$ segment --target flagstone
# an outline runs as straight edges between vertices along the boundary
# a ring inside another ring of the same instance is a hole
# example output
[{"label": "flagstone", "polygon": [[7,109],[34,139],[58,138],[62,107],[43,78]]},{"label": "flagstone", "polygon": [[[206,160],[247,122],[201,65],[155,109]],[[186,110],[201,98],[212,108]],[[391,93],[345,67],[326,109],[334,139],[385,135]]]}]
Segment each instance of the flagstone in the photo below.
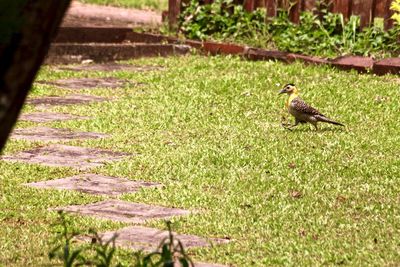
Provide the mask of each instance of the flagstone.
[{"label": "flagstone", "polygon": [[[161,240],[169,236],[169,232],[153,228],[138,226],[129,226],[116,231],[111,231],[100,234],[101,238],[106,241],[112,238],[117,233],[116,245],[119,246],[136,250],[152,251],[156,250]],[[215,238],[207,238],[201,237],[194,235],[178,234],[173,232],[175,238],[179,239],[182,243],[184,248],[199,247],[208,247],[212,244],[225,244],[229,242],[229,239]],[[81,237],[81,239],[86,239],[85,237]]]},{"label": "flagstone", "polygon": [[126,153],[92,148],[88,148],[54,144],[51,145],[39,147],[29,150],[19,152],[13,155],[0,157],[4,160],[15,162],[23,162],[33,164],[39,164],[47,166],[62,167],[70,167],[82,170],[102,166],[109,162],[122,159],[130,154]]},{"label": "flagstone", "polygon": [[36,81],[36,83],[49,85],[53,85],[62,88],[72,89],[105,88],[115,88],[122,87],[129,82],[126,80],[110,77],[103,78],[75,78],[63,79],[52,81]]},{"label": "flagstone", "polygon": [[111,220],[129,223],[142,223],[150,219],[166,219],[175,216],[189,215],[191,211],[175,208],[171,208],[140,203],[135,203],[113,199],[111,200],[107,200],[100,202],[84,205],[76,205],[57,208],[58,210],[92,216],[103,219],[109,219]]},{"label": "flagstone", "polygon": [[58,68],[62,70],[83,71],[108,71],[106,72],[113,71],[125,71],[140,72],[145,71],[160,70],[164,68],[161,66],[149,66],[151,65],[145,66],[127,64],[109,63],[107,64],[85,64],[70,66],[61,66]]},{"label": "flagstone", "polygon": [[114,196],[125,193],[129,193],[138,191],[142,188],[151,187],[160,187],[161,184],[152,182],[140,181],[132,181],[128,179],[124,178],[106,176],[97,174],[87,173],[89,174],[81,174],[74,176],[60,179],[38,182],[25,184],[28,186],[40,188],[67,190],[75,190],[81,192],[92,194]]},{"label": "flagstone", "polygon": [[11,137],[13,139],[21,140],[38,141],[62,141],[76,139],[87,139],[104,138],[108,136],[107,134],[91,132],[74,132],[69,129],[65,129],[44,127],[28,127],[30,128],[16,129],[12,132]]},{"label": "flagstone", "polygon": [[41,123],[57,121],[63,121],[77,119],[89,119],[89,117],[73,115],[72,114],[62,113],[41,112],[35,112],[33,113],[23,114],[18,118],[23,121],[28,121]]},{"label": "flagstone", "polygon": [[75,95],[57,96],[52,96],[33,98],[28,98],[26,102],[28,104],[44,106],[68,105],[81,104],[85,104],[93,102],[100,102],[110,100],[107,98],[101,97],[88,95],[84,95],[74,94]]}]

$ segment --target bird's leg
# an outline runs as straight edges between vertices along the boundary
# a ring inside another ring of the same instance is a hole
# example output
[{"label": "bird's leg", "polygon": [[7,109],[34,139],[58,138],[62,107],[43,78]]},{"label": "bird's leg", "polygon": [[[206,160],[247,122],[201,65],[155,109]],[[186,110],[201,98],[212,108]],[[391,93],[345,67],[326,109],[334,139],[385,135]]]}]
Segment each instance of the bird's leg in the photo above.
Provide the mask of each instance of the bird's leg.
[{"label": "bird's leg", "polygon": [[288,127],[292,126],[291,125],[288,121],[286,116],[284,115],[282,115],[281,119],[281,123],[282,127],[285,127],[283,128],[288,129]]},{"label": "bird's leg", "polygon": [[285,129],[292,130],[292,128],[296,127],[300,122],[299,120],[295,119],[295,123],[293,124],[288,123],[284,124],[282,122],[282,125]]},{"label": "bird's leg", "polygon": [[315,130],[315,131],[319,131],[318,130],[317,122],[312,122],[310,123],[314,126]]}]

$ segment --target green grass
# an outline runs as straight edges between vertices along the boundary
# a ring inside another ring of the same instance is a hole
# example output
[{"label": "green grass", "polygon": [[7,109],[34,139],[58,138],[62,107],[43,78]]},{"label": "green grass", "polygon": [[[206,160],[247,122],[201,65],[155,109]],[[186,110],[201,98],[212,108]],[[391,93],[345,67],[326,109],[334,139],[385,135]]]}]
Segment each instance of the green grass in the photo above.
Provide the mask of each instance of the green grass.
[{"label": "green grass", "polygon": [[167,10],[168,8],[168,0],[80,0],[80,2],[94,4],[103,5],[107,5],[121,7],[131,8],[146,9],[150,9],[160,11]]},{"label": "green grass", "polygon": [[[113,76],[146,83],[139,87],[128,87],[114,91],[100,89],[84,93],[119,97],[114,102],[85,106],[56,107],[52,110],[92,116],[91,120],[48,123],[49,126],[107,133],[112,137],[103,140],[71,141],[65,144],[104,148],[135,153],[135,156],[94,169],[95,173],[163,183],[165,187],[161,189],[144,189],[134,194],[121,195],[120,199],[196,210],[196,214],[186,217],[174,218],[172,227],[178,232],[209,237],[229,237],[233,241],[227,245],[190,250],[190,255],[196,260],[245,266],[290,265],[294,266],[337,265],[369,266],[396,265],[400,263],[399,237],[400,229],[399,195],[400,191],[399,79],[394,76],[379,77],[337,71],[327,67],[306,66],[299,63],[291,65],[273,62],[248,62],[235,57],[188,57],[142,59],[131,63],[163,65],[166,70],[138,73],[122,72],[78,72],[58,71],[45,66],[37,77],[40,81],[71,77],[96,77]],[[15,163],[0,162],[0,262],[6,266],[38,266],[48,263],[47,256],[53,235],[50,226],[57,218],[56,212],[47,212],[48,208],[66,205],[89,203],[106,198],[67,191],[40,190],[26,187],[22,183],[59,178],[79,173],[70,168],[55,168]],[[305,100],[319,108],[323,113],[347,125],[347,129],[322,124],[318,133],[305,124],[290,132],[279,126],[284,99],[276,94],[286,82],[296,83],[302,91]],[[124,224],[83,217],[73,216],[77,227],[84,232],[93,226],[100,231],[119,228]],[[4,152],[8,154],[43,144],[10,140]],[[68,93],[49,86],[35,85],[32,96]],[[133,256],[122,250],[117,256],[125,262]],[[146,224],[166,229],[163,221],[154,221]],[[301,192],[302,198],[291,197],[291,191]],[[35,124],[19,122],[17,127],[27,127]],[[25,111],[34,109],[26,106]]]}]

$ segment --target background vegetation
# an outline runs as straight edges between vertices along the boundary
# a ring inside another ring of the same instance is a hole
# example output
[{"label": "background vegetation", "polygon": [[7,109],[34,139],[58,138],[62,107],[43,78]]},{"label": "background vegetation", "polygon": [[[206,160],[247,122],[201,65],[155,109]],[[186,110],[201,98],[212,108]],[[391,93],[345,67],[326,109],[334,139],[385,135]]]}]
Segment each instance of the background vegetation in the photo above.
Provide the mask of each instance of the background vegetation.
[{"label": "background vegetation", "polygon": [[265,9],[259,9],[253,12],[246,12],[242,6],[234,5],[232,0],[217,0],[209,5],[200,5],[198,1],[192,0],[185,8],[181,16],[179,29],[182,34],[191,39],[232,41],[265,48],[274,48],[284,51],[330,57],[346,54],[366,55],[372,55],[376,57],[393,56],[400,54],[400,24],[387,32],[383,30],[383,20],[378,18],[372,26],[360,30],[360,18],[353,15],[347,22],[342,15],[331,13],[325,8],[321,6],[316,13],[310,12],[303,12],[300,17],[300,24],[294,24],[289,20],[287,10],[278,11],[278,16],[266,22],[265,17]]}]

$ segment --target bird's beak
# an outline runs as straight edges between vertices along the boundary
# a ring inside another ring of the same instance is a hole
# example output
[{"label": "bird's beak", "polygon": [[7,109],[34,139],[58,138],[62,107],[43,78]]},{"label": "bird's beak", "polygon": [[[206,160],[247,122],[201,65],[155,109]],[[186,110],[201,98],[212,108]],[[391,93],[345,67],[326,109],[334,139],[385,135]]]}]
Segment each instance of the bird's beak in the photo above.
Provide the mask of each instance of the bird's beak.
[{"label": "bird's beak", "polygon": [[287,92],[285,91],[287,90],[283,89],[281,90],[280,90],[278,94],[281,95],[279,94],[283,94]]}]

